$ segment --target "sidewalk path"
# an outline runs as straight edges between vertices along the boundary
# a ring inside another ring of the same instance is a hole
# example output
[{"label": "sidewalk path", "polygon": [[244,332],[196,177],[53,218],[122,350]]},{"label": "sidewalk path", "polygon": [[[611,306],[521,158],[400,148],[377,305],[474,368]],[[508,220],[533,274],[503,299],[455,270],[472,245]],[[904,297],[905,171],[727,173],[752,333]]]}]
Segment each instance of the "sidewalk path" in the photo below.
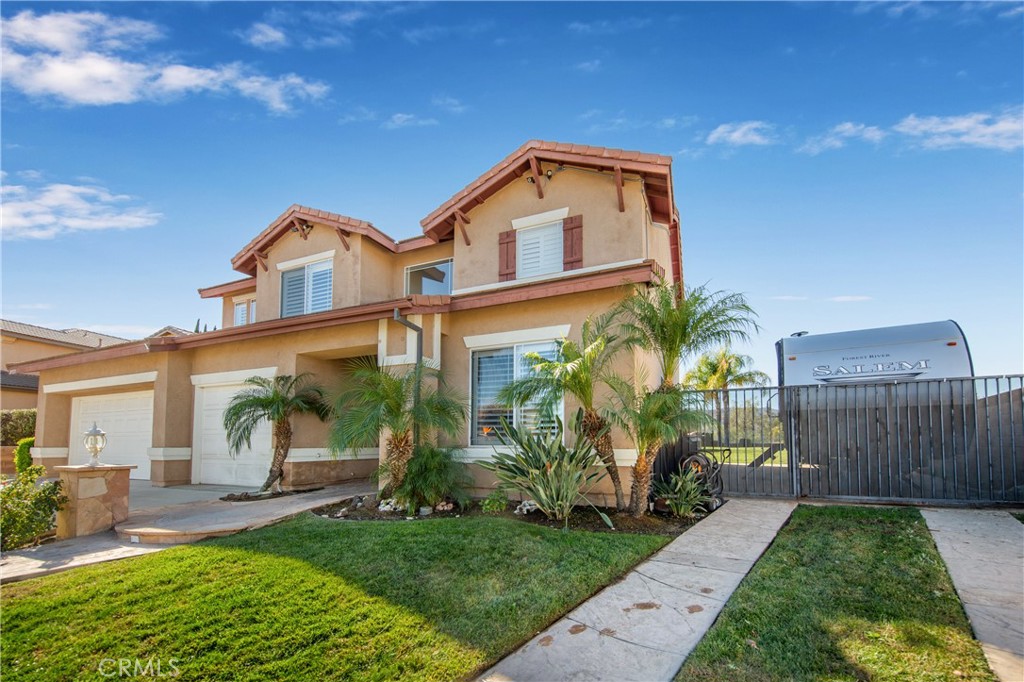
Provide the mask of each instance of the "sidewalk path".
[{"label": "sidewalk path", "polygon": [[712,625],[732,593],[787,520],[797,503],[791,500],[733,499],[627,574],[623,580],[604,589],[485,673],[481,679],[485,682],[551,682],[576,680],[624,682],[631,679],[651,682],[671,680],[694,647]]},{"label": "sidewalk path", "polygon": [[1024,525],[1004,511],[942,508],[921,510],[978,639],[993,671],[1003,682],[1019,682],[1024,679]]},{"label": "sidewalk path", "polygon": [[375,491],[374,487],[364,481],[356,481],[302,494],[250,502],[228,502],[217,500],[187,503],[130,512],[128,519],[113,531],[46,544],[37,547],[4,553],[0,559],[0,582],[6,583],[49,574],[80,566],[126,558],[158,551],[179,544],[197,541],[206,537],[220,536],[263,527],[311,509]]}]

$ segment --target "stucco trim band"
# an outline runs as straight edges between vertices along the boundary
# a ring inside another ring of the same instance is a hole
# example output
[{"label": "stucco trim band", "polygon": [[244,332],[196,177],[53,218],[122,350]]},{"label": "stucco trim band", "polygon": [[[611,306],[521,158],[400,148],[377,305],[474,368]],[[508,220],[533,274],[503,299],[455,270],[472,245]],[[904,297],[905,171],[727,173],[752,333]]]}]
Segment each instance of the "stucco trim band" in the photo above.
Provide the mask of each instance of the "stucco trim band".
[{"label": "stucco trim band", "polygon": [[500,346],[505,346],[524,343],[548,341],[566,338],[571,330],[571,324],[516,330],[463,337],[466,348],[471,349]]},{"label": "stucco trim band", "polygon": [[191,459],[191,447],[152,447],[147,450],[148,457],[152,461],[178,461]]},{"label": "stucco trim band", "polygon": [[51,458],[64,458],[68,457],[69,451],[69,447],[44,447],[43,446],[30,448],[30,452],[32,456],[33,460],[39,460]]},{"label": "stucco trim band", "polygon": [[352,460],[377,460],[379,455],[377,447],[357,448],[354,457],[351,450],[344,451],[336,457],[331,456],[329,449],[325,448],[290,448],[287,461],[298,463],[324,461],[335,461],[342,462]]},{"label": "stucco trim band", "polygon": [[42,387],[42,392],[46,394],[53,393],[69,393],[94,389],[154,382],[158,375],[157,371],[120,375],[75,381],[47,384]]},{"label": "stucco trim band", "polygon": [[254,376],[258,376],[269,379],[275,377],[278,367],[266,367],[241,370],[191,375],[191,383],[195,386],[209,386],[221,384],[231,384],[242,383],[248,378]]}]

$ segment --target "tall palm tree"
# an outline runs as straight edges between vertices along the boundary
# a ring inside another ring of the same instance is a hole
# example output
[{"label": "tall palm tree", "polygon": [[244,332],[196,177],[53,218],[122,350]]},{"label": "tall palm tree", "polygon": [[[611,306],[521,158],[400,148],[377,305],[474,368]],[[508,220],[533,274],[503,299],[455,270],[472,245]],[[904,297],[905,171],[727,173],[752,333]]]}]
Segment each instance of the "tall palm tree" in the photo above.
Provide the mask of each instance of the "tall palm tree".
[{"label": "tall palm tree", "polygon": [[621,302],[621,309],[626,318],[622,328],[630,344],[653,353],[657,356],[662,374],[662,391],[676,384],[676,374],[682,362],[692,356],[737,339],[748,339],[751,332],[760,329],[753,319],[757,316],[742,294],[707,290],[706,286],[683,289],[680,284],[662,282],[645,290],[638,290]]},{"label": "tall palm tree", "polygon": [[633,479],[631,488],[629,510],[634,517],[641,517],[647,512],[654,464],[662,445],[675,440],[683,432],[704,423],[704,415],[678,387],[672,385],[652,391],[644,387],[638,389],[635,383],[619,378],[612,378],[610,382],[615,392],[614,404],[605,410],[605,417],[625,433],[635,447],[637,460],[632,469]]},{"label": "tall palm tree", "polygon": [[244,448],[251,448],[251,437],[256,427],[265,420],[271,422],[273,431],[274,451],[269,474],[259,492],[265,492],[283,477],[283,466],[289,452],[293,433],[291,419],[293,414],[313,414],[325,421],[330,413],[330,406],[325,402],[322,387],[311,382],[309,373],[296,376],[281,375],[270,378],[254,376],[243,381],[248,386],[233,396],[223,415],[223,424],[226,431],[230,455],[235,456]]},{"label": "tall palm tree", "polygon": [[414,434],[417,430],[429,439],[440,433],[453,437],[461,428],[466,418],[465,399],[445,383],[441,374],[420,364],[403,372],[387,367],[379,367],[374,357],[355,359],[348,364],[351,371],[334,402],[335,419],[331,427],[328,443],[333,453],[376,445],[385,432],[385,462],[389,478],[381,495],[388,497],[401,484],[409,461],[414,454]]},{"label": "tall palm tree", "polygon": [[[699,358],[694,368],[686,374],[683,381],[684,385],[702,391],[713,396],[719,407],[719,414],[723,417],[720,426],[720,441],[727,447],[730,443],[730,396],[729,389],[733,387],[740,388],[748,386],[764,386],[770,382],[769,376],[763,372],[752,369],[753,360],[750,356],[732,353],[727,345],[712,353],[706,353]],[[724,426],[724,440],[721,430]]]},{"label": "tall palm tree", "polygon": [[550,360],[532,352],[525,356],[532,365],[532,374],[507,384],[497,395],[498,401],[508,406],[519,407],[536,402],[542,410],[550,411],[566,395],[572,396],[583,409],[580,432],[593,446],[605,465],[614,489],[617,510],[625,509],[624,497],[607,420],[601,415],[596,404],[595,393],[599,385],[606,384],[611,374],[611,362],[622,347],[619,337],[609,331],[613,318],[610,313],[595,318],[587,317],[582,326],[580,343],[566,339],[557,342],[556,356]]}]

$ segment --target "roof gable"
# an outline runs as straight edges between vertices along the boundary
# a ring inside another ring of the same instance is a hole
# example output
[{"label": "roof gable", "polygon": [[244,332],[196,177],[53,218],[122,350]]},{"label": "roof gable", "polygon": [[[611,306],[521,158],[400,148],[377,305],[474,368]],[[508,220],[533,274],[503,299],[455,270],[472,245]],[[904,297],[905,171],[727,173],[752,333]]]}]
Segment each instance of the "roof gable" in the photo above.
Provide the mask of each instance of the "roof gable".
[{"label": "roof gable", "polygon": [[635,173],[644,178],[644,186],[653,220],[667,224],[677,220],[672,190],[671,171],[671,157],[634,151],[536,140],[532,139],[454,195],[421,221],[425,234],[435,239],[442,239],[452,234],[458,221],[466,223],[465,214],[501,189],[525,174],[538,175],[539,162],[543,161],[604,171]]}]

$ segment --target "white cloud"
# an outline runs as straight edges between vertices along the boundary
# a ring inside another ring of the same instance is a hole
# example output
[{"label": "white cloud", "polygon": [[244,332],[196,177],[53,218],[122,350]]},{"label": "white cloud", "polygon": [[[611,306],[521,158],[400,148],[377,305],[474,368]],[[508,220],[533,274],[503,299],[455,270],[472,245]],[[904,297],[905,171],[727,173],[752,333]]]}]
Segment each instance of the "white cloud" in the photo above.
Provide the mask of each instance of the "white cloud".
[{"label": "white cloud", "polygon": [[353,123],[357,123],[374,121],[378,118],[376,112],[364,106],[358,106],[351,110],[345,115],[338,119],[338,123],[342,125]]},{"label": "white cloud", "polygon": [[651,19],[633,18],[627,18],[616,21],[603,20],[590,22],[575,21],[570,23],[567,27],[570,32],[579,35],[589,36],[604,35],[612,35],[628,31],[641,29],[651,25]]},{"label": "white cloud", "polygon": [[872,296],[860,295],[841,295],[828,298],[827,300],[833,302],[838,302],[842,303],[849,302],[861,302],[873,300]]},{"label": "white cloud", "polygon": [[330,88],[325,84],[307,80],[295,74],[273,77],[264,75],[241,63],[202,67],[180,64],[158,56],[129,57],[119,53],[140,47],[162,36],[159,27],[148,22],[119,18],[96,12],[68,12],[37,15],[28,9],[0,23],[3,33],[2,62],[4,82],[29,96],[55,99],[69,105],[106,105],[165,100],[191,93],[208,92],[231,92],[262,103],[274,113],[290,112],[295,103],[321,99]]},{"label": "white cloud", "polygon": [[495,26],[493,21],[485,21],[469,24],[447,25],[428,25],[402,31],[402,37],[408,42],[414,45],[435,41],[450,37],[474,36],[489,30]]},{"label": "white cloud", "polygon": [[788,295],[779,295],[775,296],[771,296],[769,300],[784,301],[803,301],[808,300],[808,296]]},{"label": "white cloud", "polygon": [[808,138],[805,142],[797,151],[811,155],[817,155],[825,151],[839,149],[845,146],[848,140],[858,139],[878,144],[887,134],[877,127],[851,122],[845,122],[835,126],[823,135]]},{"label": "white cloud", "polygon": [[1017,17],[1024,13],[1024,5],[1017,5],[1009,9],[1002,12],[997,15],[1001,18],[1012,18]]},{"label": "white cloud", "polygon": [[724,144],[732,146],[742,146],[749,145],[762,146],[776,143],[773,124],[762,121],[747,121],[719,125],[709,134],[705,140],[707,144]]},{"label": "white cloud", "polygon": [[893,127],[894,131],[915,139],[921,147],[928,149],[948,149],[968,147],[995,149],[1006,151],[1024,147],[1024,107],[1019,107],[996,114],[979,112],[956,116],[941,117],[937,116],[919,117],[912,113]]},{"label": "white cloud", "polygon": [[416,114],[396,113],[383,123],[381,127],[390,130],[409,127],[417,127],[437,125],[438,121],[432,118],[419,118]]},{"label": "white cloud", "polygon": [[601,66],[601,59],[595,59],[593,60],[585,61],[575,64],[574,69],[588,73],[592,73],[598,71]]},{"label": "white cloud", "polygon": [[39,186],[19,185],[6,185],[0,188],[2,199],[2,236],[4,240],[39,240],[52,239],[60,235],[73,232],[140,228],[154,225],[162,219],[162,215],[147,208],[134,204],[130,196],[114,194],[102,186],[53,183]]},{"label": "white cloud", "polygon": [[243,41],[254,47],[261,49],[276,49],[284,46],[288,44],[288,36],[280,29],[265,22],[257,22],[251,26],[248,30],[239,34]]},{"label": "white cloud", "polygon": [[49,303],[30,303],[28,304],[20,304],[12,306],[16,309],[21,310],[48,310],[53,309],[53,305]]},{"label": "white cloud", "polygon": [[454,114],[461,114],[467,109],[466,105],[456,98],[444,95],[435,95],[432,99],[432,104],[437,107]]}]

